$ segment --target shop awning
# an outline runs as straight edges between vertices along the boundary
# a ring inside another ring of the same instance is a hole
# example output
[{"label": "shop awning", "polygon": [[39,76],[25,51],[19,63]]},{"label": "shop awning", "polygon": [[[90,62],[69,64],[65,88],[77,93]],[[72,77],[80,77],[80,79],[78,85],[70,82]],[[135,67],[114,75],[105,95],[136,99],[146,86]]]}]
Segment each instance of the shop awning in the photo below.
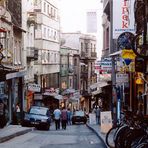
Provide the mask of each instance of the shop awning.
[{"label": "shop awning", "polygon": [[43,95],[46,96],[53,96],[54,97],[58,95],[57,93],[44,92]]},{"label": "shop awning", "polygon": [[114,56],[121,55],[122,51],[120,50],[121,51],[117,51],[109,55],[110,57]]},{"label": "shop awning", "polygon": [[61,95],[57,95],[53,97],[56,99],[61,100],[63,99],[63,96]]},{"label": "shop awning", "polygon": [[102,93],[102,90],[96,90],[98,91],[94,91],[93,90],[92,95],[97,95]]},{"label": "shop awning", "polygon": [[77,92],[75,91],[77,90],[70,88],[67,89],[62,92],[62,96],[63,95],[74,93]]},{"label": "shop awning", "polygon": [[99,83],[95,83],[91,85],[90,84],[90,89],[100,88],[110,85],[106,82],[97,82]]}]

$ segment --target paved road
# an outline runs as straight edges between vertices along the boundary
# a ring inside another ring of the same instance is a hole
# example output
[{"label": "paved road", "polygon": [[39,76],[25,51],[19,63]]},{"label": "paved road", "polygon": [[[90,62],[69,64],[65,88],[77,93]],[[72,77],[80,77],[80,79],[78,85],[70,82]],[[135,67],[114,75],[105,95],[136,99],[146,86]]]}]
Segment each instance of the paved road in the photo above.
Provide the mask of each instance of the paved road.
[{"label": "paved road", "polygon": [[50,131],[43,131],[37,130],[33,131],[21,136],[17,137],[6,142],[0,144],[0,148],[50,148],[93,148],[103,148],[101,141],[96,135],[96,134],[89,129],[88,128],[87,126],[82,124],[83,125],[76,125],[68,126],[66,130],[57,130],[56,132],[54,125],[52,125]]}]

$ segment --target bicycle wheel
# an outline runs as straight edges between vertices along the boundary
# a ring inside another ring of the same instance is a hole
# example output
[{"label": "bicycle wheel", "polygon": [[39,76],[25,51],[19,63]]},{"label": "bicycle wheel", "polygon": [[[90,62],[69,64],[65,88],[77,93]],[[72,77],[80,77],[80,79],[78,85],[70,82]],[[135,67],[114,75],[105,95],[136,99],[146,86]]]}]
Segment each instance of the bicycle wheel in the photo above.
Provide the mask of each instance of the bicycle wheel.
[{"label": "bicycle wheel", "polygon": [[115,143],[115,147],[118,148],[125,148],[124,143],[124,139],[126,138],[126,134],[129,130],[129,127],[126,125],[124,125],[118,129],[115,136],[115,141],[114,139]]},{"label": "bicycle wheel", "polygon": [[117,127],[113,127],[107,132],[106,136],[106,140],[105,138],[107,146],[111,148],[115,148],[114,136],[115,136],[117,129],[118,131],[119,126],[115,126]]},{"label": "bicycle wheel", "polygon": [[148,148],[148,143],[142,143],[137,146],[135,147],[138,148]]}]

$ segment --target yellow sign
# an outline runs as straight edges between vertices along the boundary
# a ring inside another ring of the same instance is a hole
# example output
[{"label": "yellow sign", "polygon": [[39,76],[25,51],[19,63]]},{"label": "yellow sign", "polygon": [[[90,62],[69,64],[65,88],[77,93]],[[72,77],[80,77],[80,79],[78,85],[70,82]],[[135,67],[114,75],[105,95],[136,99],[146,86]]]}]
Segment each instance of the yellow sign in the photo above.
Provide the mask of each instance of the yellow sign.
[{"label": "yellow sign", "polygon": [[136,55],[133,51],[132,49],[123,49],[121,55],[122,58],[125,59],[131,59],[131,60],[135,59]]}]

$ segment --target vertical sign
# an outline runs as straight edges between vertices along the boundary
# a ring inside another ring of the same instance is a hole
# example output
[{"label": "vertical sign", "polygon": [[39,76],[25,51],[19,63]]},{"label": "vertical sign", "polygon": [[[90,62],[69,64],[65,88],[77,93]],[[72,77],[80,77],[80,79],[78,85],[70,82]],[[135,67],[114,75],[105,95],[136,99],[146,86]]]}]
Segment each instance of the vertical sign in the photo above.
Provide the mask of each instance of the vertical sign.
[{"label": "vertical sign", "polygon": [[117,39],[121,33],[126,32],[128,32],[135,33],[134,22],[135,24],[134,15],[134,4],[135,0],[113,0],[113,39]]},{"label": "vertical sign", "polygon": [[101,112],[101,132],[103,133],[107,133],[112,126],[112,120],[111,111],[105,111]]},{"label": "vertical sign", "polygon": [[96,124],[96,114],[92,113],[90,113],[89,116],[89,124],[94,125],[92,124]]}]

